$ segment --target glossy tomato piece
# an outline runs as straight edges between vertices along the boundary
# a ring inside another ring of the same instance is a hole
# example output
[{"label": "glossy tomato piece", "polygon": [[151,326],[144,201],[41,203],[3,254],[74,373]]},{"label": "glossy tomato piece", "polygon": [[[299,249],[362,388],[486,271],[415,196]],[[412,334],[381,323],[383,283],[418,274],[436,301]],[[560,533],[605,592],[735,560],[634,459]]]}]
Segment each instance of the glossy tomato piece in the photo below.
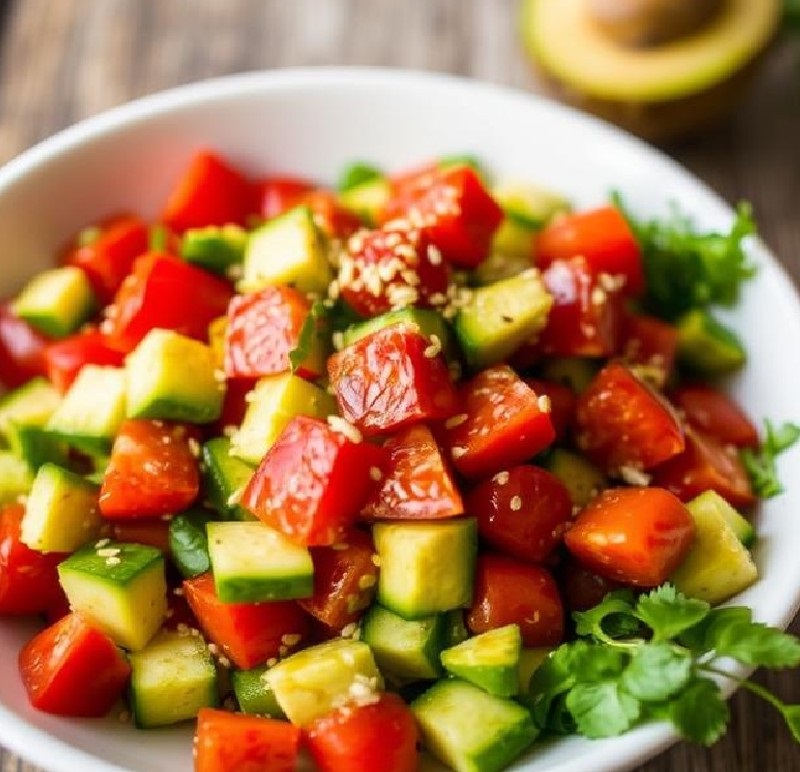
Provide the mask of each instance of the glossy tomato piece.
[{"label": "glossy tomato piece", "polygon": [[334,194],[330,191],[322,189],[317,189],[308,194],[301,203],[309,207],[315,224],[319,227],[328,238],[339,240],[344,240],[364,227],[364,223],[358,215],[342,207]]},{"label": "glossy tomato piece", "polygon": [[388,455],[385,473],[376,489],[362,510],[362,515],[369,519],[435,519],[463,514],[464,510],[462,499],[449,468],[434,437],[429,428],[423,425],[416,425],[402,430],[388,439],[383,446]]},{"label": "glossy tomato piece", "polygon": [[264,522],[303,546],[329,546],[337,542],[354,523],[360,510],[375,487],[376,470],[382,470],[387,456],[382,448],[363,441],[356,442],[327,423],[313,418],[298,415],[289,422],[267,453],[245,489],[241,504]]},{"label": "glossy tomato piece", "polygon": [[620,284],[626,295],[640,295],[644,289],[644,272],[640,248],[633,233],[623,215],[614,207],[606,206],[597,209],[561,216],[537,234],[534,250],[536,264],[545,269],[557,260],[567,260],[579,255],[584,257],[593,275],[598,276],[605,275]]},{"label": "glossy tomato piece", "polygon": [[655,587],[667,580],[691,547],[695,534],[694,518],[677,497],[661,487],[609,489],[603,492],[584,508],[565,537],[566,546],[572,555],[589,570],[615,581],[640,587]]},{"label": "glossy tomato piece", "polygon": [[532,378],[525,378],[525,383],[539,396],[546,396],[550,401],[550,416],[556,435],[557,440],[564,441],[569,435],[574,423],[577,400],[576,394],[569,386],[555,381]]},{"label": "glossy tomato piece", "polygon": [[[289,650],[297,647],[307,636],[309,629],[309,619],[295,601],[281,601],[258,603],[224,603],[217,597],[212,573],[206,573],[183,582],[183,593],[206,638],[214,642],[239,669],[249,669],[262,665],[270,659],[285,655]],[[290,647],[282,639],[288,636],[293,643]]]},{"label": "glossy tomato piece", "polygon": [[19,671],[31,704],[39,710],[56,715],[75,717],[101,717],[106,715],[123,694],[130,677],[130,666],[122,652],[108,636],[92,627],[78,613],[72,613],[38,634],[19,653]]},{"label": "glossy tomato piece", "polygon": [[99,506],[102,515],[109,518],[128,517],[152,517],[180,512],[190,506],[199,495],[200,481],[198,462],[192,449],[195,440],[186,426],[157,420],[127,419],[121,426],[113,445],[110,459],[100,491]]},{"label": "glossy tomato piece", "polygon": [[195,755],[194,772],[293,772],[297,769],[301,730],[286,721],[207,708],[199,710],[194,745]]},{"label": "glossy tomato piece", "polygon": [[126,278],[107,313],[106,327],[111,345],[125,352],[131,351],[152,328],[169,329],[202,341],[208,339],[208,327],[213,320],[226,313],[232,293],[231,286],[225,281],[170,255],[155,253],[148,253],[136,260],[133,272]]},{"label": "glossy tomato piece", "polygon": [[573,558],[569,558],[558,570],[558,581],[566,607],[571,611],[585,611],[599,604],[608,593],[623,587],[619,582],[614,581],[592,571]]},{"label": "glossy tomato piece", "polygon": [[491,554],[478,556],[473,603],[467,615],[466,622],[471,633],[477,634],[510,624],[518,624],[525,647],[557,646],[562,640],[564,631],[564,612],[557,585],[549,571],[542,567],[528,564],[513,558]]},{"label": "glossy tomato piece", "polygon": [[650,316],[629,314],[625,319],[620,350],[621,357],[627,364],[644,366],[657,376],[656,381],[662,386],[668,382],[673,375],[678,342],[677,329],[672,325]]},{"label": "glossy tomato piece", "polygon": [[430,341],[414,328],[404,325],[393,325],[367,335],[328,359],[328,375],[342,415],[368,436],[383,434],[396,431],[408,425],[448,418],[458,411],[458,398],[443,358],[432,349]]},{"label": "glossy tomato piece", "polygon": [[249,378],[235,378],[226,381],[222,410],[219,419],[210,426],[210,436],[218,436],[229,431],[229,427],[237,427],[241,425],[249,405],[247,398],[248,393],[255,387],[257,379]]},{"label": "glossy tomato piece", "polygon": [[555,438],[555,431],[550,417],[548,400],[543,400],[507,366],[499,365],[483,371],[461,386],[459,391],[463,412],[444,425],[445,442],[456,469],[466,477],[482,477],[528,460],[552,443]]},{"label": "glossy tomato piece", "polygon": [[342,541],[331,547],[315,547],[310,549],[314,566],[314,593],[312,597],[298,601],[299,605],[315,618],[333,630],[340,630],[350,623],[356,622],[371,603],[375,593],[378,575],[378,567],[373,559],[376,554],[371,536],[354,528],[342,537]]},{"label": "glossy tomato piece", "polygon": [[418,768],[417,744],[419,740],[419,733],[413,713],[400,696],[390,693],[383,693],[364,703],[348,703],[317,719],[303,729],[305,743],[320,772],[415,772]]},{"label": "glossy tomato piece", "polygon": [[26,322],[15,315],[11,309],[9,303],[0,303],[0,384],[10,389],[19,387],[32,378],[47,375],[44,353],[49,341]]},{"label": "glossy tomato piece", "polygon": [[122,520],[111,523],[111,534],[113,541],[142,544],[154,547],[166,555],[170,554],[169,537],[169,521],[160,517],[148,519],[137,518]]},{"label": "glossy tomato piece", "polygon": [[[432,184],[440,170],[440,162],[435,160],[392,174],[389,178],[389,182],[393,200],[389,202],[390,206],[395,206],[395,202],[408,195],[414,195],[420,190]],[[391,213],[387,211],[386,216],[391,216]]]},{"label": "glossy tomato piece", "polygon": [[738,405],[728,396],[715,388],[700,384],[688,384],[673,390],[670,394],[671,401],[682,414],[687,423],[723,444],[729,444],[739,447],[748,447],[757,448],[760,442],[757,429]]},{"label": "glossy tomato piece", "polygon": [[82,368],[88,364],[100,366],[121,367],[124,362],[124,354],[110,345],[107,336],[97,331],[92,330],[74,335],[48,345],[44,352],[48,379],[59,392],[64,393],[68,390]]},{"label": "glossy tomato piece", "polygon": [[638,378],[624,365],[612,363],[601,370],[578,398],[576,417],[578,445],[594,463],[615,475],[626,469],[647,470],[682,452],[685,445],[683,429],[672,407],[659,394]]},{"label": "glossy tomato piece", "polygon": [[525,561],[540,562],[546,559],[560,543],[572,515],[572,502],[568,491],[559,479],[545,470],[534,466],[517,466],[500,472],[478,484],[466,497],[466,513],[477,518],[479,534],[485,542],[500,551]]},{"label": "glossy tomato piece", "polygon": [[256,194],[258,202],[257,212],[265,219],[271,219],[303,203],[306,196],[316,188],[315,184],[309,181],[294,177],[280,177],[276,176],[263,179],[256,184]]},{"label": "glossy tomato piece", "polygon": [[245,226],[248,216],[256,210],[256,190],[254,185],[241,173],[217,155],[208,151],[201,151],[195,155],[169,196],[161,218],[164,224],[179,234],[190,228],[225,225],[231,223]]}]

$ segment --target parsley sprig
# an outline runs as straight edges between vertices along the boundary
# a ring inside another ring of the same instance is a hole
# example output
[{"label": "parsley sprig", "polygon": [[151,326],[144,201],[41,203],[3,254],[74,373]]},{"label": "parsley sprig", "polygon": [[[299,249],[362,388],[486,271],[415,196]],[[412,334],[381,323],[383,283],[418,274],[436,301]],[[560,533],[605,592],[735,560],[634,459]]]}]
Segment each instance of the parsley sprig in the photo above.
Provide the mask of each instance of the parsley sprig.
[{"label": "parsley sprig", "polygon": [[745,607],[711,608],[707,602],[685,597],[668,583],[638,598],[629,590],[612,592],[597,606],[585,612],[574,612],[577,640],[559,646],[532,676],[528,695],[523,698],[541,731],[559,734],[577,733],[593,739],[621,734],[647,719],[669,719],[683,738],[709,746],[723,734],[729,721],[729,710],[714,676],[731,679],[764,699],[781,713],[794,737],[800,742],[800,705],[788,705],[761,686],[727,671],[726,660],[735,660],[749,666],[775,668],[796,667],[800,662],[800,639],[752,620],[751,610]]},{"label": "parsley sprig", "polygon": [[783,487],[777,476],[776,457],[794,445],[800,438],[800,426],[793,423],[785,423],[775,428],[769,420],[765,420],[765,438],[760,448],[755,451],[748,448],[742,450],[740,455],[743,463],[749,475],[754,492],[761,498],[768,498],[778,495],[783,492]]}]

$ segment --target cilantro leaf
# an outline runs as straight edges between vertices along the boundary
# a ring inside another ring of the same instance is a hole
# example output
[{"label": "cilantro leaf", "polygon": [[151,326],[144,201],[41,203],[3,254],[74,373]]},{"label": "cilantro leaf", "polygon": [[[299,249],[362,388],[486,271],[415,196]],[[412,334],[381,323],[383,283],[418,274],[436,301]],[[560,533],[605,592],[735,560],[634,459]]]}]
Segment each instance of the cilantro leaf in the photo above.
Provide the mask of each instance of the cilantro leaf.
[{"label": "cilantro leaf", "polygon": [[781,712],[786,723],[796,741],[800,744],[800,705],[785,705]]},{"label": "cilantro leaf", "polygon": [[701,655],[713,651],[715,648],[718,631],[734,623],[741,622],[749,623],[752,619],[752,613],[749,608],[738,606],[712,609],[702,620],[690,628],[683,631],[678,638],[679,643],[688,648],[697,655]]},{"label": "cilantro leaf", "polygon": [[560,646],[534,671],[530,681],[527,694],[522,695],[520,699],[530,711],[534,722],[540,729],[548,728],[552,704],[557,697],[572,688],[576,680],[574,675],[571,671],[570,661],[575,643],[568,643]]},{"label": "cilantro leaf", "polygon": [[661,702],[671,697],[685,687],[692,675],[693,659],[690,653],[665,643],[655,643],[640,646],[633,652],[630,663],[622,676],[620,683],[627,693],[642,701],[651,702]]},{"label": "cilantro leaf", "polygon": [[322,322],[326,317],[326,309],[322,302],[318,300],[313,303],[301,329],[296,346],[289,354],[291,372],[295,373],[305,361],[311,352],[316,337],[321,335]]},{"label": "cilantro leaf", "polygon": [[765,420],[765,438],[760,448],[756,451],[746,448],[741,451],[741,459],[750,478],[752,486],[756,494],[762,498],[769,498],[778,495],[783,492],[783,487],[778,478],[775,460],[777,456],[791,447],[800,439],[800,426],[793,423],[787,422],[775,428],[770,420]]},{"label": "cilantro leaf", "polygon": [[669,705],[669,717],[677,730],[685,739],[705,745],[711,745],[723,734],[729,720],[729,709],[720,692],[719,688],[715,682],[706,678],[695,678]]},{"label": "cilantro leaf", "polygon": [[716,628],[713,640],[714,650],[717,656],[727,656],[749,665],[776,668],[792,667],[800,665],[800,641],[794,636],[759,623],[738,621]]},{"label": "cilantro leaf", "polygon": [[639,598],[636,608],[636,616],[652,629],[654,641],[670,640],[699,622],[709,614],[710,604],[700,600],[687,598],[671,584],[664,584]]},{"label": "cilantro leaf", "polygon": [[572,648],[567,664],[570,671],[578,682],[599,682],[619,676],[627,666],[629,657],[627,653],[623,650],[605,645],[578,641]]},{"label": "cilantro leaf", "polygon": [[[638,622],[634,616],[634,596],[631,590],[618,590],[607,594],[601,603],[591,609],[581,612],[573,612],[573,618],[576,624],[576,635],[583,637],[591,637],[607,643],[612,642],[615,638],[628,637],[638,631]],[[603,625],[614,620],[613,630]]]},{"label": "cilantro leaf", "polygon": [[598,683],[578,683],[566,696],[566,706],[575,721],[578,732],[590,738],[598,738],[618,735],[628,730],[640,717],[641,709],[639,701],[622,690],[616,681],[605,681]]}]

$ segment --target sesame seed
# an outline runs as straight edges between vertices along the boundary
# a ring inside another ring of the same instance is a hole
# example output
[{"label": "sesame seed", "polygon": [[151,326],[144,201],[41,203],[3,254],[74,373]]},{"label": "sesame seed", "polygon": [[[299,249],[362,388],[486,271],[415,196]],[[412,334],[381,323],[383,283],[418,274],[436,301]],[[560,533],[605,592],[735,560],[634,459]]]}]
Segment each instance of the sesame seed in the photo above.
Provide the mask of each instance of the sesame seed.
[{"label": "sesame seed", "polygon": [[442,254],[440,250],[434,245],[432,244],[427,247],[427,256],[429,261],[432,265],[437,266],[441,264],[443,260]]},{"label": "sesame seed", "polygon": [[209,643],[207,646],[208,651],[214,656],[218,655],[219,651],[217,645],[213,643]]},{"label": "sesame seed", "polygon": [[281,639],[281,641],[284,645],[289,647],[297,645],[300,641],[302,637],[300,634],[284,634]]},{"label": "sesame seed", "polygon": [[451,449],[451,455],[453,459],[458,459],[462,457],[467,454],[467,449],[463,447],[455,446]]},{"label": "sesame seed", "polygon": [[361,432],[351,423],[345,419],[339,416],[332,415],[327,417],[327,423],[332,430],[343,435],[352,442],[356,443],[360,443],[363,439]]},{"label": "sesame seed", "polygon": [[340,331],[335,331],[332,336],[332,342],[335,350],[340,351],[344,346],[344,334]]},{"label": "sesame seed", "polygon": [[182,587],[177,587],[173,589],[173,594],[176,596],[180,597],[184,595],[184,592]]},{"label": "sesame seed", "polygon": [[187,443],[190,451],[193,457],[198,458],[201,452],[201,446],[199,442],[194,438],[189,438]]},{"label": "sesame seed", "polygon": [[519,511],[522,507],[522,498],[518,495],[516,495],[511,498],[509,506],[512,511]]},{"label": "sesame seed", "polygon": [[624,465],[619,470],[619,474],[626,483],[633,486],[647,486],[651,480],[650,476],[640,469],[630,465]]},{"label": "sesame seed", "polygon": [[114,556],[106,558],[105,562],[107,566],[114,566],[119,564],[122,562],[120,557]]},{"label": "sesame seed", "polygon": [[235,425],[226,425],[223,429],[223,435],[229,439],[233,437],[237,433],[238,429]]},{"label": "sesame seed", "polygon": [[504,485],[508,483],[510,478],[510,473],[507,471],[501,471],[492,478],[494,482],[500,485]]},{"label": "sesame seed", "polygon": [[379,555],[376,553],[374,553],[371,558],[372,563],[377,567],[380,567],[381,563],[381,559]]},{"label": "sesame seed", "polygon": [[376,482],[381,480],[383,475],[381,469],[375,466],[371,466],[369,469],[369,473],[370,479]]},{"label": "sesame seed", "polygon": [[219,665],[226,669],[231,669],[231,662],[228,658],[224,656],[219,656],[218,661]]},{"label": "sesame seed", "polygon": [[97,550],[97,556],[108,558],[109,557],[115,557],[119,555],[122,549],[109,547],[105,547]]},{"label": "sesame seed", "polygon": [[540,395],[537,400],[538,410],[543,413],[547,413],[551,412],[551,398],[547,395]]},{"label": "sesame seed", "polygon": [[109,544],[111,540],[108,538],[104,538],[95,543],[95,548],[97,549],[101,549],[105,547]]},{"label": "sesame seed", "polygon": [[607,296],[605,290],[601,287],[598,286],[593,289],[591,293],[591,300],[592,304],[596,305],[600,305],[604,303]]},{"label": "sesame seed", "polygon": [[341,631],[341,637],[346,638],[352,637],[356,630],[357,626],[355,622],[351,622],[344,627]]},{"label": "sesame seed", "polygon": [[278,663],[278,659],[274,657],[268,659],[266,663],[268,667],[272,667],[276,665]]},{"label": "sesame seed", "polygon": [[451,417],[445,421],[445,428],[449,430],[454,428],[462,424],[468,420],[468,416],[465,412]]},{"label": "sesame seed", "polygon": [[227,506],[231,507],[237,505],[240,501],[244,493],[244,487],[240,487],[233,491],[228,497],[226,501]]},{"label": "sesame seed", "polygon": [[370,588],[374,586],[377,580],[375,574],[366,574],[359,578],[358,585],[360,589],[365,590]]}]

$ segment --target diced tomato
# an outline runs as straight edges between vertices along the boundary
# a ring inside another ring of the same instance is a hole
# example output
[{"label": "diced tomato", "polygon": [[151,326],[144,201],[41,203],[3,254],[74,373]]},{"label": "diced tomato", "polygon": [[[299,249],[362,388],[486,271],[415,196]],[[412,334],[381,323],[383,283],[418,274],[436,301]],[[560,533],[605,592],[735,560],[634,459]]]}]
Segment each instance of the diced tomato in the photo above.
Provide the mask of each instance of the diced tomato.
[{"label": "diced tomato", "polygon": [[385,476],[362,510],[362,515],[369,519],[435,519],[460,515],[464,512],[462,499],[445,460],[430,430],[425,425],[416,425],[403,430],[389,438],[383,446],[389,455]]},{"label": "diced tomato", "polygon": [[117,542],[144,544],[155,548],[166,554],[170,553],[169,538],[169,522],[163,518],[147,519],[134,518],[122,521],[112,522],[111,527],[112,538]]},{"label": "diced tomato", "polygon": [[375,592],[378,574],[378,569],[373,559],[375,551],[371,538],[364,532],[354,529],[342,537],[342,541],[333,547],[313,547],[311,551],[314,568],[314,593],[312,597],[298,601],[299,605],[316,619],[335,630],[340,630],[349,624],[358,620],[363,612],[371,603]]},{"label": "diced tomato", "polygon": [[476,517],[480,536],[491,546],[514,557],[531,562],[541,562],[549,556],[561,541],[572,515],[572,503],[568,491],[559,479],[543,469],[532,466],[515,466],[479,483],[466,497],[466,514]]},{"label": "diced tomato", "polygon": [[111,345],[125,352],[131,351],[152,328],[170,329],[202,341],[207,341],[209,323],[226,312],[233,291],[228,283],[173,256],[157,253],[148,253],[136,260],[133,272],[122,284],[109,311],[108,332]]},{"label": "diced tomato", "polygon": [[320,772],[415,772],[418,768],[417,745],[419,734],[414,715],[399,695],[383,692],[373,700],[363,704],[351,703],[335,709],[329,714],[315,720],[303,730],[305,743]]},{"label": "diced tomato", "polygon": [[358,215],[342,207],[333,193],[322,189],[317,189],[308,194],[301,202],[310,208],[314,222],[329,238],[343,240],[347,238],[363,227],[364,223]]},{"label": "diced tomato", "polygon": [[258,213],[265,219],[271,219],[303,203],[308,194],[316,188],[315,184],[306,180],[292,177],[269,177],[258,182],[256,186],[257,196],[259,202]]},{"label": "diced tomato", "polygon": [[666,581],[691,547],[695,534],[694,519],[684,505],[671,493],[660,487],[610,489],[603,492],[584,508],[565,537],[566,546],[575,558],[590,570],[612,580],[636,586],[655,587]]},{"label": "diced tomato", "polygon": [[366,442],[355,442],[323,421],[303,416],[296,416],[287,425],[267,453],[245,489],[241,503],[266,524],[281,531],[292,540],[305,546],[328,546],[337,542],[355,521],[361,508],[375,487],[373,468],[382,470],[387,456],[381,448]]},{"label": "diced tomato", "polygon": [[518,624],[525,647],[557,646],[562,640],[564,632],[564,612],[557,585],[551,574],[544,568],[519,561],[513,558],[491,554],[478,556],[473,603],[465,621],[473,635],[510,624]]},{"label": "diced tomato", "polygon": [[0,303],[0,383],[10,389],[21,386],[33,377],[46,375],[44,352],[49,341],[26,322],[16,316],[11,309],[9,303]]},{"label": "diced tomato", "polygon": [[52,625],[59,621],[71,613],[71,607],[65,594],[59,585],[59,592],[57,596],[48,606],[44,612],[45,619],[48,625]]},{"label": "diced tomato", "polygon": [[393,199],[400,199],[406,196],[411,195],[431,184],[440,170],[440,161],[432,161],[394,174],[388,178]]},{"label": "diced tomato", "polygon": [[192,451],[190,440],[194,440],[186,426],[155,420],[127,419],[121,426],[113,444],[111,456],[100,491],[99,506],[102,515],[110,518],[125,517],[152,517],[180,512],[190,506],[199,495],[200,481],[198,463]]},{"label": "diced tomato", "polygon": [[88,364],[101,366],[120,367],[124,361],[124,354],[111,346],[106,336],[96,330],[74,335],[48,345],[44,352],[48,378],[59,392],[64,393],[68,390],[82,368]]},{"label": "diced tomato", "polygon": [[131,668],[123,654],[109,637],[89,625],[79,614],[72,613],[38,634],[19,653],[20,673],[31,704],[39,710],[52,714],[74,717],[101,717],[106,715],[122,695],[130,676]]},{"label": "diced tomato", "polygon": [[574,423],[577,400],[576,394],[569,386],[555,381],[530,378],[525,378],[525,383],[539,396],[546,396],[550,401],[550,417],[558,440],[563,442],[568,436]]},{"label": "diced tomato", "polygon": [[689,427],[686,431],[686,445],[684,451],[653,470],[653,483],[669,490],[683,501],[688,501],[706,490],[714,490],[734,507],[748,507],[756,502],[748,475],[739,458],[735,448],[724,445],[711,436]]},{"label": "diced tomato", "polygon": [[[250,669],[263,664],[269,659],[279,657],[289,649],[294,648],[306,638],[309,630],[309,619],[295,601],[281,601],[258,603],[224,603],[217,597],[212,573],[206,573],[183,582],[184,595],[196,617],[206,637],[215,643],[239,669]],[[281,639],[288,635],[297,642],[289,646]]]},{"label": "diced tomato", "polygon": [[190,228],[210,226],[219,226],[231,223],[245,226],[247,217],[256,210],[256,188],[244,175],[210,151],[201,151],[196,154],[168,198],[162,217],[163,223],[179,234]]},{"label": "diced tomato", "polygon": [[757,429],[737,404],[728,396],[712,387],[699,384],[690,384],[678,388],[670,393],[671,402],[681,411],[687,423],[706,434],[710,435],[723,444],[729,444],[739,447],[758,447],[760,441]]},{"label": "diced tomato", "polygon": [[601,370],[579,397],[576,415],[578,446],[599,466],[612,473],[618,473],[626,467],[636,470],[649,469],[682,452],[685,444],[682,427],[671,406],[658,394],[623,365],[614,362]]},{"label": "diced tomato", "polygon": [[575,559],[569,558],[560,568],[558,572],[559,584],[566,607],[571,611],[585,611],[599,604],[608,593],[621,588],[621,584],[591,571]]},{"label": "diced tomato", "polygon": [[45,554],[32,550],[20,541],[20,526],[25,511],[23,506],[18,504],[8,504],[0,507],[0,615],[30,615],[45,612],[62,597],[56,567],[65,555],[57,553]]},{"label": "diced tomato", "polygon": [[482,477],[528,460],[553,442],[555,434],[549,411],[532,389],[528,386],[507,366],[499,365],[483,371],[461,386],[459,392],[464,412],[445,425],[444,438],[456,469],[466,477]]},{"label": "diced tomato", "polygon": [[255,386],[257,379],[249,378],[227,379],[225,394],[220,418],[210,426],[210,436],[218,436],[225,433],[227,427],[237,427],[242,423],[248,407],[247,395]]},{"label": "diced tomato", "polygon": [[431,357],[430,341],[414,328],[404,325],[396,325],[378,330],[328,358],[328,374],[342,415],[368,436],[393,432],[411,424],[448,418],[458,410],[458,399],[443,357],[435,354]]},{"label": "diced tomato", "polygon": [[639,295],[644,289],[644,272],[640,248],[626,220],[615,207],[606,206],[600,208],[560,217],[541,231],[536,238],[534,252],[536,262],[542,269],[547,267],[557,260],[567,260],[579,255],[585,257],[592,274],[599,277],[602,273],[616,281],[624,280],[623,291],[629,295]]},{"label": "diced tomato", "polygon": [[603,289],[598,278],[592,274],[584,257],[579,256],[566,260],[556,260],[542,272],[542,281],[554,299],[546,324],[538,339],[538,348],[541,353],[554,356],[608,357],[614,354],[618,348],[622,321],[622,297],[618,291]]},{"label": "diced tomato", "polygon": [[661,374],[658,380],[661,386],[669,381],[673,373],[678,341],[677,329],[672,325],[653,317],[629,314],[625,319],[620,350],[622,359],[629,365],[642,365]]},{"label": "diced tomato", "polygon": [[107,220],[97,225],[97,235],[84,244],[76,243],[71,246],[64,257],[64,263],[81,268],[86,274],[98,299],[104,305],[111,301],[126,276],[131,272],[135,259],[147,251],[149,239],[148,227],[140,218],[130,215],[121,215]]},{"label": "diced tomato", "polygon": [[180,626],[184,625],[188,628],[199,629],[200,625],[194,613],[188,603],[182,589],[180,595],[176,595],[174,589],[167,594],[167,614],[163,624],[166,629],[173,630],[184,629]]},{"label": "diced tomato", "polygon": [[199,710],[194,746],[195,750],[194,772],[293,772],[297,767],[301,730],[286,721],[207,708]]}]

